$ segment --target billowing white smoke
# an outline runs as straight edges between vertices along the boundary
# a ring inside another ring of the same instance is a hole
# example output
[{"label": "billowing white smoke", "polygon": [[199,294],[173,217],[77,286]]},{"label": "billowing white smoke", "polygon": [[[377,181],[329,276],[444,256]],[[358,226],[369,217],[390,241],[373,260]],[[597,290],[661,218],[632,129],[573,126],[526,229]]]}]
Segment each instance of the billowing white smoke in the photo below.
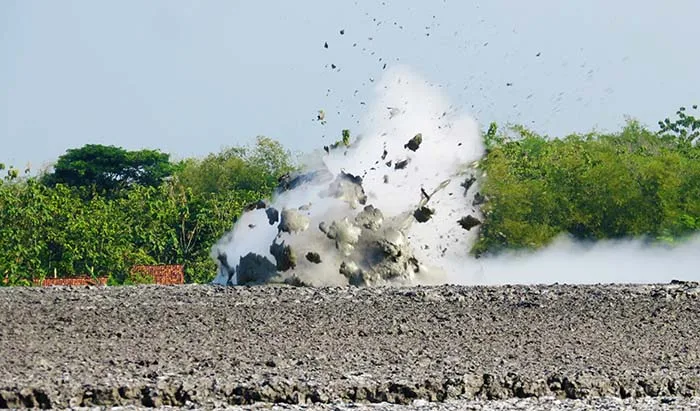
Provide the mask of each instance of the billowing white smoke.
[{"label": "billowing white smoke", "polygon": [[[467,215],[480,219],[479,209],[472,205],[477,183],[473,182],[474,172],[469,166],[484,155],[477,123],[469,117],[453,113],[448,102],[440,92],[407,68],[396,68],[388,72],[376,88],[377,97],[363,124],[364,128],[350,146],[315,154],[309,161],[309,170],[326,169],[334,178],[344,172],[362,178],[362,187],[367,197],[366,204],[381,210],[385,227],[390,229],[380,235],[391,237],[398,230],[405,235],[410,243],[409,249],[420,267],[414,278],[410,275],[397,279],[403,281],[441,282],[447,278],[439,274],[452,269],[443,265],[447,261],[464,261],[477,230],[466,230],[457,222]],[[296,266],[284,274],[314,285],[339,285],[348,283],[348,277],[339,273],[339,266],[349,258],[337,247],[342,247],[318,229],[321,223],[341,222],[346,217],[352,221],[364,205],[352,204],[353,198],[337,198],[324,195],[331,181],[323,179],[301,185],[274,198],[271,205],[277,210],[297,210],[309,219],[308,229],[295,233],[279,232],[278,224],[269,224],[265,208],[244,213],[231,232],[214,247],[212,254],[217,261],[235,269],[242,257],[254,252],[274,263],[276,259],[270,252],[270,246],[276,237],[294,250]],[[412,215],[423,203],[434,212],[426,222],[418,222]],[[216,283],[227,283],[230,272],[221,266]],[[421,144],[413,151],[406,143],[418,134],[422,136]],[[319,253],[322,263],[313,263],[303,257],[309,252]],[[355,263],[362,265],[363,256],[354,255]],[[466,191],[463,182],[471,179],[471,184]],[[234,273],[232,283],[241,282]],[[408,159],[404,168],[399,166]]]},{"label": "billowing white smoke", "polygon": [[507,253],[494,258],[475,260],[463,270],[450,273],[449,283],[481,285],[524,284],[581,284],[632,283],[636,284],[667,283],[673,280],[700,281],[700,236],[696,236],[676,246],[651,246],[640,240],[610,240],[600,241],[593,244],[582,244],[563,236],[545,249],[536,252],[522,253]]},{"label": "billowing white smoke", "polygon": [[[362,243],[376,243],[378,239],[399,250],[391,259],[404,252],[403,264],[376,270],[380,278],[369,276],[365,284],[403,283],[502,284],[563,283],[666,282],[672,279],[700,280],[700,236],[677,248],[649,247],[638,241],[600,242],[592,246],[585,246],[562,238],[546,249],[535,253],[502,255],[496,258],[473,259],[467,254],[478,232],[478,226],[467,231],[457,221],[466,216],[479,220],[483,218],[473,200],[478,188],[478,175],[471,165],[483,156],[482,142],[476,122],[469,117],[452,111],[448,102],[440,92],[406,68],[396,68],[388,72],[376,88],[377,97],[362,125],[361,134],[350,147],[312,153],[307,160],[309,171],[325,171],[315,178],[277,196],[270,205],[277,211],[292,210],[289,232],[280,231],[278,221],[271,224],[265,207],[244,213],[233,229],[213,247],[212,254],[219,264],[219,273],[214,282],[222,284],[247,282],[239,279],[241,257],[257,254],[253,279],[259,282],[291,280],[311,285],[343,285],[353,281],[339,269],[344,262],[367,269],[373,267],[371,252]],[[344,172],[361,177],[367,204],[381,210],[383,228],[375,233],[360,228],[354,218],[364,210],[353,184],[337,185],[335,195],[328,195],[329,185]],[[280,273],[275,265],[280,256],[272,256],[270,246],[274,243],[289,246],[295,263]],[[435,212],[428,221],[418,222],[412,213],[422,205],[426,205]],[[409,150],[405,144],[419,132],[423,140],[416,151]],[[334,221],[338,224],[334,239],[318,228],[323,223],[327,227]],[[321,260],[314,262],[304,257],[311,251]],[[409,160],[405,168],[396,169],[396,162]],[[405,275],[395,276],[395,271],[407,266]],[[281,275],[271,277],[265,275],[271,270]],[[357,240],[368,235],[369,240]]]}]

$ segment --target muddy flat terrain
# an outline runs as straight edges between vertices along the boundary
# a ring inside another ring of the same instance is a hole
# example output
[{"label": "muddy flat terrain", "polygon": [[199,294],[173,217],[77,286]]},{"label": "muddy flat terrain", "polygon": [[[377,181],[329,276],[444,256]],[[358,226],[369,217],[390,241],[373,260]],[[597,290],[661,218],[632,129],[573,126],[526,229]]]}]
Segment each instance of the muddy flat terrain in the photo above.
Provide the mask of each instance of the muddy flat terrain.
[{"label": "muddy flat terrain", "polygon": [[700,291],[698,283],[675,283],[664,285],[622,286],[518,286],[496,287],[331,288],[183,286],[16,288],[0,288],[0,407],[182,406],[203,407],[271,403],[301,404],[338,402],[411,404],[426,407],[434,402],[545,401],[563,400],[594,401],[598,398],[676,402],[691,401],[700,395]]}]

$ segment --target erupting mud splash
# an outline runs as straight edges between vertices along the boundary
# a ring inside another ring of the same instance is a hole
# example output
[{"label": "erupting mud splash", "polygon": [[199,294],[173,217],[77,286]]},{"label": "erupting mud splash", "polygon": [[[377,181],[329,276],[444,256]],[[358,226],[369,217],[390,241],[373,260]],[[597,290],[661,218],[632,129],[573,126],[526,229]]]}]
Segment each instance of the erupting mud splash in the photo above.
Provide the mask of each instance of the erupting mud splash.
[{"label": "erupting mud splash", "polygon": [[347,147],[340,143],[308,155],[303,172],[283,178],[271,203],[261,202],[251,205],[235,225],[212,249],[212,256],[219,266],[215,284],[248,284],[281,283],[312,285],[452,284],[635,283],[667,282],[673,279],[700,281],[697,268],[700,264],[700,235],[674,248],[644,245],[641,240],[602,241],[593,245],[579,244],[563,236],[545,249],[532,253],[515,252],[477,260],[467,255],[477,236],[482,217],[479,206],[485,200],[479,193],[480,172],[475,166],[484,153],[478,126],[472,118],[455,112],[441,93],[409,70],[400,68],[388,72],[376,89],[377,99],[363,123],[365,130]]},{"label": "erupting mud splash", "polygon": [[479,175],[473,164],[484,154],[477,123],[467,116],[458,116],[441,94],[416,75],[403,67],[388,73],[377,87],[377,100],[364,124],[366,129],[347,147],[341,143],[325,148],[310,156],[303,172],[283,179],[271,203],[260,202],[249,207],[230,232],[213,247],[212,254],[219,268],[215,284],[250,284],[274,282],[313,285],[365,285],[431,283],[446,282],[445,273],[464,261],[482,218],[478,208],[481,198],[478,194]]}]

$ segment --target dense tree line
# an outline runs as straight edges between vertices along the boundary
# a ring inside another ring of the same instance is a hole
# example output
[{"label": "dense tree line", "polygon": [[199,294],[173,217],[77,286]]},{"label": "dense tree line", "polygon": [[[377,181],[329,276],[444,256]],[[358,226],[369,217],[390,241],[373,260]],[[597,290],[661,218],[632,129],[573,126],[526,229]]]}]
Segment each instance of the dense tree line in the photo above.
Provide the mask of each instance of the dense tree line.
[{"label": "dense tree line", "polygon": [[[184,264],[187,282],[210,282],[216,269],[209,255],[211,247],[230,227],[246,205],[271,195],[280,176],[295,168],[291,155],[276,141],[261,136],[253,147],[232,147],[200,159],[171,160],[169,155],[155,150],[128,151],[117,147],[94,145],[69,150],[56,161],[52,170],[34,177],[0,164],[5,176],[0,179],[0,285],[31,284],[33,279],[49,276],[107,275],[113,284],[143,281],[128,274],[133,264]],[[556,139],[540,136],[519,125],[501,130],[494,124],[483,134],[488,153],[479,165],[487,174],[480,184],[485,215],[478,241],[471,250],[476,256],[512,249],[535,249],[545,246],[563,232],[583,241],[635,236],[655,241],[675,242],[700,229],[700,122],[681,107],[675,118],[659,122],[660,131],[652,131],[631,120],[619,133],[574,135]],[[349,145],[349,131],[344,129],[341,144]]]},{"label": "dense tree line", "polygon": [[544,246],[563,233],[584,241],[629,237],[644,238],[651,242],[675,242],[700,229],[700,147],[697,143],[700,132],[700,122],[681,108],[675,120],[660,121],[661,131],[653,132],[630,120],[619,133],[592,133],[585,135],[572,135],[559,139],[550,139],[536,134],[522,127],[512,127],[501,132],[494,123],[484,137],[489,152],[481,165],[487,176],[482,183],[482,192],[487,200],[483,207],[486,217],[480,232],[480,239],[471,252],[477,255],[499,252],[508,249],[536,249]]},{"label": "dense tree line", "polygon": [[129,269],[133,264],[185,264],[186,281],[191,282],[209,282],[215,273],[215,266],[209,255],[210,248],[232,225],[234,219],[246,205],[270,195],[279,176],[293,168],[290,154],[279,143],[267,138],[259,138],[254,148],[242,147],[228,148],[205,158],[171,162],[167,154],[149,150],[130,152],[117,147],[90,145],[69,151],[57,161],[53,171],[36,177],[25,177],[12,167],[0,182],[0,238],[4,239],[0,257],[0,284],[30,284],[32,279],[50,276],[94,275],[109,276],[112,283],[130,282]]}]

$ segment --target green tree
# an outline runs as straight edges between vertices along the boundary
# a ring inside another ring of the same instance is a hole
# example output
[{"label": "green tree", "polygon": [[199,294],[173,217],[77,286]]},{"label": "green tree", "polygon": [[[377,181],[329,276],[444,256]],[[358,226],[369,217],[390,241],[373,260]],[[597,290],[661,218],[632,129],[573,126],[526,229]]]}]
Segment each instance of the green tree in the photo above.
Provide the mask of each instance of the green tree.
[{"label": "green tree", "polygon": [[192,190],[195,195],[211,194],[242,190],[256,193],[262,198],[270,195],[277,184],[279,177],[295,168],[290,153],[278,142],[266,137],[258,137],[254,147],[233,147],[225,148],[218,153],[209,155],[203,159],[187,159],[179,164],[176,176],[180,183]]},{"label": "green tree", "polygon": [[561,139],[551,139],[540,136],[522,127],[511,128],[515,135],[496,134],[495,126],[487,134],[490,150],[481,164],[487,175],[481,185],[482,192],[488,200],[482,208],[485,216],[479,239],[471,251],[477,255],[521,248],[534,249],[545,246],[563,232],[579,239],[594,241],[602,239],[633,237],[667,241],[682,238],[699,229],[700,205],[700,165],[697,146],[689,145],[685,134],[678,138],[648,130],[631,119],[621,132],[608,134],[592,133],[585,135],[571,135]]},{"label": "green tree", "polygon": [[85,187],[94,189],[98,193],[106,193],[113,194],[134,185],[157,186],[167,177],[172,174],[172,166],[169,161],[169,155],[155,150],[128,151],[118,147],[93,144],[89,144],[77,149],[70,149],[57,160],[52,173],[46,174],[43,178],[43,182],[50,186],[61,184],[73,187]]},{"label": "green tree", "polygon": [[[697,143],[700,138],[700,119],[686,113],[686,107],[680,107],[676,114],[677,118],[672,120],[668,117],[663,120],[658,122],[660,129],[660,135],[669,136],[676,139],[681,143],[687,145],[691,145]],[[697,110],[698,106],[696,105],[692,105],[693,110]]]}]

